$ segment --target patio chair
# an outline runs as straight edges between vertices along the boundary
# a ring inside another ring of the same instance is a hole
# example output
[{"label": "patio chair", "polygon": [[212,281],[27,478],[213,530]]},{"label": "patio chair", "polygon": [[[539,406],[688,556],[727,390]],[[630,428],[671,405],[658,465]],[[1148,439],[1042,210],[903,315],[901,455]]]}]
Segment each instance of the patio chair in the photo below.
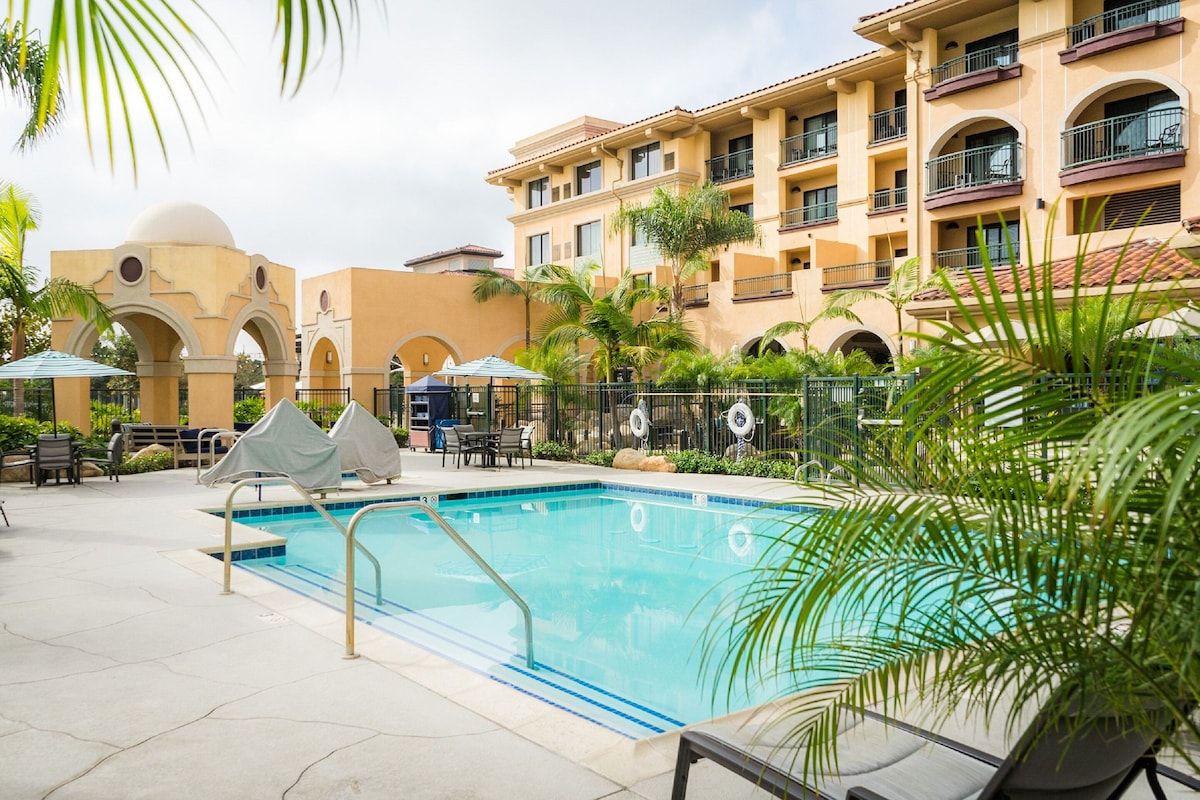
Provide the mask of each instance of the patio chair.
[{"label": "patio chair", "polygon": [[521,427],[522,432],[521,437],[521,445],[520,452],[523,457],[527,457],[529,461],[529,466],[533,465],[532,441],[534,432],[534,424],[528,424]]},{"label": "patio chair", "polygon": [[515,427],[510,428],[506,427],[501,429],[497,447],[497,457],[502,456],[506,458],[508,466],[512,467],[514,454],[524,469],[524,462],[522,458],[522,439],[525,428]]},{"label": "patio chair", "polygon": [[[21,448],[0,453],[0,461],[3,469],[26,467],[28,471],[28,483],[34,483],[34,469],[36,462],[30,449],[28,448]],[[16,460],[11,461],[6,460],[11,456],[15,456],[20,457]]]},{"label": "patio chair", "polygon": [[109,479],[119,481],[119,467],[122,462],[124,453],[124,435],[118,432],[113,434],[104,450],[96,449],[80,451],[79,464],[88,463],[95,464],[101,468]]},{"label": "patio chair", "polygon": [[445,466],[446,455],[452,451],[454,454],[453,459],[456,464],[459,457],[460,441],[458,434],[454,427],[448,427],[443,429],[442,466]]},{"label": "patio chair", "polygon": [[78,456],[70,437],[62,434],[40,434],[37,439],[35,450],[35,471],[36,486],[40,487],[45,481],[45,473],[53,471],[56,483],[60,482],[62,472],[66,470],[68,482],[78,484]]},{"label": "patio chair", "polygon": [[[839,729],[838,773],[807,775],[807,786],[798,775],[805,755],[790,739],[755,737],[752,730],[731,725],[690,729],[681,735],[674,776],[672,800],[684,800],[690,765],[704,757],[780,797],[810,800],[878,800],[918,796],[932,800],[971,797],[980,800],[1062,798],[1077,800],[1114,800],[1122,795],[1139,775],[1144,774],[1156,799],[1167,800],[1159,783],[1155,753],[1159,735],[1168,729],[1170,716],[1165,712],[1156,715],[1161,723],[1154,732],[1136,728],[1127,716],[1103,713],[1085,703],[1052,703],[1038,714],[1006,759],[999,759],[963,744],[868,711],[861,716],[847,712]],[[1077,722],[1084,712],[1088,723],[1075,732],[1065,721]]]}]

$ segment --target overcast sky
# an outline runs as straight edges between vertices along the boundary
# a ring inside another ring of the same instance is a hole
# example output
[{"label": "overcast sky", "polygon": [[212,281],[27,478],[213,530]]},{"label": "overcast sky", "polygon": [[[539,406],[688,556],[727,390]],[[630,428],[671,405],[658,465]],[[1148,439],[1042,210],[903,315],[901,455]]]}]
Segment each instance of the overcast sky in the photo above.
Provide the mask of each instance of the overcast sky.
[{"label": "overcast sky", "polygon": [[[123,150],[113,171],[101,149],[90,159],[79,109],[69,94],[70,117],[59,133],[25,155],[9,150],[0,160],[0,179],[15,182],[38,197],[44,220],[28,242],[27,262],[48,269],[51,250],[106,249],[119,245],[138,213],[160,202],[185,199],[209,207],[227,223],[239,248],[297,269],[299,280],[344,267],[394,268],[413,257],[470,243],[502,250],[501,266],[512,266],[511,202],[504,189],[484,183],[487,171],[509,165],[514,141],[586,114],[627,124],[671,108],[697,109],[875,49],[850,31],[857,18],[895,3],[861,0],[821,3],[814,0],[613,0],[602,4],[555,0],[455,0],[451,2],[389,3],[386,23],[372,0],[364,0],[361,31],[339,74],[336,58],[327,58],[296,98],[280,98],[272,2],[219,0],[206,3],[232,43],[210,39],[223,74],[209,77],[215,99],[204,104],[205,120],[192,113],[192,148],[179,123],[165,125],[171,163],[165,166],[154,142],[142,135],[137,184]],[[0,151],[16,139],[24,113],[5,95],[0,100]]]}]

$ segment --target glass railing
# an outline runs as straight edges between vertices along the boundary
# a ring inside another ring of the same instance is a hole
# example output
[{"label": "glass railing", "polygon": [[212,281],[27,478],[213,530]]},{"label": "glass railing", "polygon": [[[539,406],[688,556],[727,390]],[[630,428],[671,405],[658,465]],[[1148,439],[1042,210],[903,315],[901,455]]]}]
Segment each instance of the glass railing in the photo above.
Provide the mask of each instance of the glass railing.
[{"label": "glass railing", "polygon": [[928,196],[958,189],[990,184],[1012,182],[1020,179],[1019,161],[1022,150],[1020,142],[1013,142],[974,148],[947,154],[931,160],[926,164]]},{"label": "glass railing", "polygon": [[830,125],[781,140],[781,164],[785,166],[826,157],[837,154],[837,122]]},{"label": "glass railing", "polygon": [[870,129],[870,137],[869,144],[875,144],[904,138],[907,133],[907,108],[902,106],[873,113],[869,117]]},{"label": "glass railing", "polygon": [[932,78],[935,85],[948,80],[999,66],[1007,66],[1017,61],[1018,47],[1016,43],[1011,43],[977,51],[945,62],[931,69]]},{"label": "glass railing", "polygon": [[826,202],[807,205],[800,208],[784,210],[780,216],[780,228],[786,228],[830,220],[837,220],[837,201],[828,201]]},{"label": "glass railing", "polygon": [[822,285],[826,287],[873,283],[883,283],[889,281],[891,277],[894,263],[892,259],[882,259],[874,261],[827,267],[822,270]]},{"label": "glass railing", "polygon": [[880,211],[894,209],[901,209],[907,207],[907,187],[900,187],[893,189],[882,189],[872,192],[870,196],[870,206],[869,211]]},{"label": "glass railing", "polygon": [[1089,17],[1067,29],[1068,46],[1072,47],[1105,34],[1152,22],[1162,22],[1178,18],[1180,14],[1180,0],[1146,0],[1142,2],[1136,2]]},{"label": "glass railing", "polygon": [[791,273],[781,273],[769,275],[749,277],[733,280],[733,298],[739,298],[753,296],[766,296],[792,292],[792,278]]},{"label": "glass railing", "polygon": [[748,149],[733,152],[727,155],[713,157],[706,162],[709,178],[714,183],[718,183],[753,176],[753,149]]},{"label": "glass railing", "polygon": [[[950,270],[982,267],[985,262],[985,255],[988,263],[992,265],[1005,265],[1011,263],[1009,256],[1009,245],[1005,243],[995,243],[981,247],[977,246],[971,247],[934,251],[933,258],[936,268]],[[1020,253],[1020,248],[1019,240],[1014,239],[1011,244],[1013,253]]]},{"label": "glass railing", "polygon": [[1183,112],[1181,108],[1165,108],[1147,112],[1118,116],[1071,128],[1061,133],[1062,151],[1062,169],[1068,169],[1089,164],[1115,161],[1139,156],[1171,152],[1182,150],[1182,132]]}]

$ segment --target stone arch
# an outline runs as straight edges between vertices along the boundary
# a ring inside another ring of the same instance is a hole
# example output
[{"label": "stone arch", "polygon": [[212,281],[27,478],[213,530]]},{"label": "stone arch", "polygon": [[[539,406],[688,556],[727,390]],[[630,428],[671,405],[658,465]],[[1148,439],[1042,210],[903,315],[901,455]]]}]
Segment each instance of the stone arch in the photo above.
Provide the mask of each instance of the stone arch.
[{"label": "stone arch", "polygon": [[953,118],[936,133],[923,156],[925,162],[937,157],[954,135],[969,124],[988,119],[994,119],[1003,122],[1017,132],[1017,140],[1023,149],[1027,139],[1027,131],[1025,125],[1016,117],[1008,112],[997,110],[989,110],[985,112],[977,111],[966,112]]},{"label": "stone arch", "polygon": [[[825,353],[844,352],[846,347],[856,337],[866,335],[874,338],[882,349],[878,350],[878,354],[867,350],[877,364],[885,364],[894,359],[896,352],[895,341],[892,336],[875,326],[867,324],[858,324],[843,327],[831,337]],[[886,351],[886,358],[880,358]]]},{"label": "stone arch", "polygon": [[[762,333],[749,335],[738,346],[740,351],[745,354],[757,357],[762,355],[761,349]],[[768,350],[781,355],[791,349],[778,337],[771,341]]]},{"label": "stone arch", "polygon": [[[1185,85],[1163,74],[1149,71],[1133,71],[1107,75],[1094,83],[1078,96],[1074,102],[1065,105],[1059,117],[1058,130],[1064,131],[1073,126],[1079,115],[1094,102],[1110,92],[1123,87],[1142,83],[1159,85],[1172,90],[1179,99],[1185,121],[1190,117],[1190,93]],[[1190,137],[1190,126],[1185,124],[1182,128],[1182,145],[1186,150]]]},{"label": "stone arch", "polygon": [[[407,345],[422,339],[429,339],[441,345],[456,363],[461,363],[465,360],[461,347],[448,339],[443,331],[432,329],[421,329],[408,332],[394,341],[389,351],[389,358],[404,352]],[[408,358],[400,356],[401,363],[405,370],[405,382],[430,374],[440,369],[444,358],[438,358],[436,353],[431,357],[429,363],[425,364],[413,354]]]}]

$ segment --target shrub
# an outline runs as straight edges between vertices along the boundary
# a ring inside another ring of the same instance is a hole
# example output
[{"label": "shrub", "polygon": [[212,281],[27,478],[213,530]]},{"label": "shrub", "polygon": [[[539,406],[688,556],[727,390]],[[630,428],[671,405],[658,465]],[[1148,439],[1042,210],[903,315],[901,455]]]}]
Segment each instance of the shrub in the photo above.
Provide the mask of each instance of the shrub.
[{"label": "shrub", "polygon": [[796,468],[793,462],[774,459],[752,458],[746,458],[739,462],[724,459],[728,464],[727,474],[737,475],[784,479],[793,479]]},{"label": "shrub", "polygon": [[401,427],[392,428],[392,433],[395,439],[396,443],[399,447],[404,447],[408,446],[410,437],[408,429]]},{"label": "shrub", "polygon": [[591,452],[582,458],[582,462],[592,465],[606,467],[612,467],[616,452],[612,450],[601,450]]},{"label": "shrub", "polygon": [[265,400],[261,397],[250,397],[239,401],[234,404],[234,419],[237,422],[248,423],[255,423],[265,415]]},{"label": "shrub", "polygon": [[90,408],[91,429],[95,432],[109,432],[111,420],[118,419],[124,423],[135,423],[140,421],[140,410],[128,411],[125,407],[118,404],[108,403],[92,402]]},{"label": "shrub", "polygon": [[123,461],[120,467],[120,474],[124,475],[174,469],[174,457],[172,453],[155,453],[133,458],[128,458]]},{"label": "shrub", "polygon": [[796,465],[790,460],[763,459],[755,457],[745,458],[740,462],[730,459],[716,456],[704,451],[688,450],[675,454],[668,454],[668,458],[676,465],[677,472],[697,474],[723,474],[788,479],[793,477]]},{"label": "shrub", "polygon": [[[38,433],[42,432],[42,424],[35,420],[27,417],[15,417],[0,415],[0,450],[8,451],[20,448],[33,443]],[[50,432],[47,427],[46,432]]]},{"label": "shrub", "polygon": [[570,461],[574,460],[574,453],[569,447],[552,441],[543,441],[534,443],[533,448],[533,454],[535,458],[559,461]]},{"label": "shrub", "polygon": [[694,450],[686,450],[679,453],[668,456],[669,460],[676,465],[677,471],[682,473],[705,474],[727,474],[725,460],[706,451]]}]

